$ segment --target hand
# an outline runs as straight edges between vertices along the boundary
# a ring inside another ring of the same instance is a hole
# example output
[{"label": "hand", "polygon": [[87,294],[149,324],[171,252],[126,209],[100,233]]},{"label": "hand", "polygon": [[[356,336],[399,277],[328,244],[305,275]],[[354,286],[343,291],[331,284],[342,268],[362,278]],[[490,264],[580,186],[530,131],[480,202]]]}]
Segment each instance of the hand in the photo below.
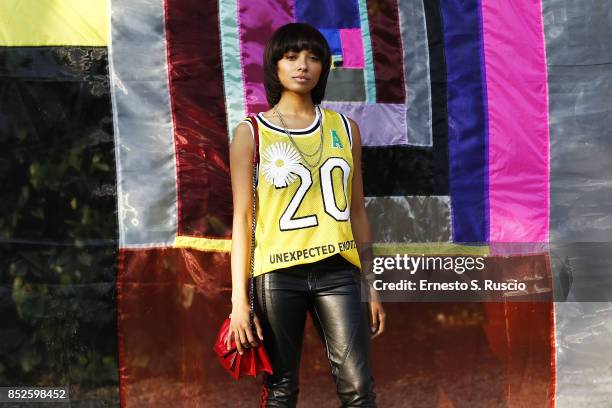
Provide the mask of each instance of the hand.
[{"label": "hand", "polygon": [[385,322],[386,316],[381,302],[373,299],[370,303],[371,320],[372,322],[371,327],[372,335],[372,339],[383,333],[385,326]]},{"label": "hand", "polygon": [[[237,349],[240,354],[243,354],[245,348],[249,348],[251,346],[256,347],[258,344],[250,327],[249,320],[249,314],[250,310],[248,304],[241,304],[233,306],[230,316],[230,324],[228,334],[225,343],[228,350],[230,349],[232,336],[233,336]],[[263,332],[257,316],[258,315],[254,314],[254,325],[260,341],[263,341]]]}]

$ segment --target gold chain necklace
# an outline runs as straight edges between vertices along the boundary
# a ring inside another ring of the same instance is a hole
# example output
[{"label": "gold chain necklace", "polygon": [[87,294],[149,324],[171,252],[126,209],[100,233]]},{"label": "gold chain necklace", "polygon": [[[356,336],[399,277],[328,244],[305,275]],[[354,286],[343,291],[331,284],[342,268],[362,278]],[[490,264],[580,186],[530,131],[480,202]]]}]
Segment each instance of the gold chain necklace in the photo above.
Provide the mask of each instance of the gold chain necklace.
[{"label": "gold chain necklace", "polygon": [[[320,162],[322,158],[323,146],[323,138],[324,136],[322,120],[322,113],[317,105],[315,105],[315,111],[319,110],[318,111],[319,115],[320,129],[320,145],[314,153],[310,154],[304,152],[300,149],[291,135],[285,122],[283,117],[277,107],[277,105],[274,105],[274,109],[280,120],[284,128],[286,134],[293,145],[299,153],[305,162],[311,169],[316,167]],[[309,163],[305,156],[311,157],[317,155],[315,154],[319,154],[318,160],[313,164]]]}]

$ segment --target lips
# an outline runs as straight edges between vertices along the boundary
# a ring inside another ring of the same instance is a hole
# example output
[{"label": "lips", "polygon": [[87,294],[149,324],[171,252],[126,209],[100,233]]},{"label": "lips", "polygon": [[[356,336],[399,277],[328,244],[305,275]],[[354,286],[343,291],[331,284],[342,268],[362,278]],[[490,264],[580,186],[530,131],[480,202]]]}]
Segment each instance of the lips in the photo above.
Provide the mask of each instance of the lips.
[{"label": "lips", "polygon": [[295,76],[297,77],[292,77],[295,79],[300,81],[304,81],[309,79],[308,77],[302,76]]}]

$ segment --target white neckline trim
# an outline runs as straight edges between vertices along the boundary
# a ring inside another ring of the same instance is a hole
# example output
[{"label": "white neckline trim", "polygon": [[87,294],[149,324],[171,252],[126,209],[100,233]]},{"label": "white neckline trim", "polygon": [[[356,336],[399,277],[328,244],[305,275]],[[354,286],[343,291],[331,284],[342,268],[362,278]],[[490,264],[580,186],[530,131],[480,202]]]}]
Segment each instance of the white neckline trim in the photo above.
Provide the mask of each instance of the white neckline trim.
[{"label": "white neckline trim", "polygon": [[[318,127],[319,121],[323,122],[322,118],[323,116],[319,106],[316,106],[316,113],[315,118],[311,125],[305,128],[298,129],[288,128],[287,131],[292,134],[307,134],[313,132]],[[261,112],[256,115],[262,122],[265,126],[281,133],[285,134],[285,130],[277,125],[270,122],[263,116],[263,112]]]}]

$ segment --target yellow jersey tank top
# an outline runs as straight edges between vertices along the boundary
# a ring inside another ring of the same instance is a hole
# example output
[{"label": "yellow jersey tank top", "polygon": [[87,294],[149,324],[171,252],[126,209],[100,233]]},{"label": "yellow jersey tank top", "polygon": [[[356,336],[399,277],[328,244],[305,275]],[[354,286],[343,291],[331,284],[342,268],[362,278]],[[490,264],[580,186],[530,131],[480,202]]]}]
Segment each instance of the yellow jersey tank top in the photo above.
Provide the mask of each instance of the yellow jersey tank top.
[{"label": "yellow jersey tank top", "polygon": [[[350,223],[350,215],[353,169],[351,128],[347,118],[343,114],[316,106],[316,119],[307,129],[289,129],[293,143],[284,130],[263,117],[263,113],[256,114],[259,136],[259,162],[257,170],[256,207],[256,229],[254,259],[254,277],[271,271],[296,265],[315,262],[338,254],[361,270],[361,266]],[[321,139],[320,131],[321,125],[323,129],[323,144],[320,162],[315,167],[308,166],[316,163]],[[307,157],[305,161],[297,148]],[[248,120],[244,120],[249,126],[253,128]]]}]

